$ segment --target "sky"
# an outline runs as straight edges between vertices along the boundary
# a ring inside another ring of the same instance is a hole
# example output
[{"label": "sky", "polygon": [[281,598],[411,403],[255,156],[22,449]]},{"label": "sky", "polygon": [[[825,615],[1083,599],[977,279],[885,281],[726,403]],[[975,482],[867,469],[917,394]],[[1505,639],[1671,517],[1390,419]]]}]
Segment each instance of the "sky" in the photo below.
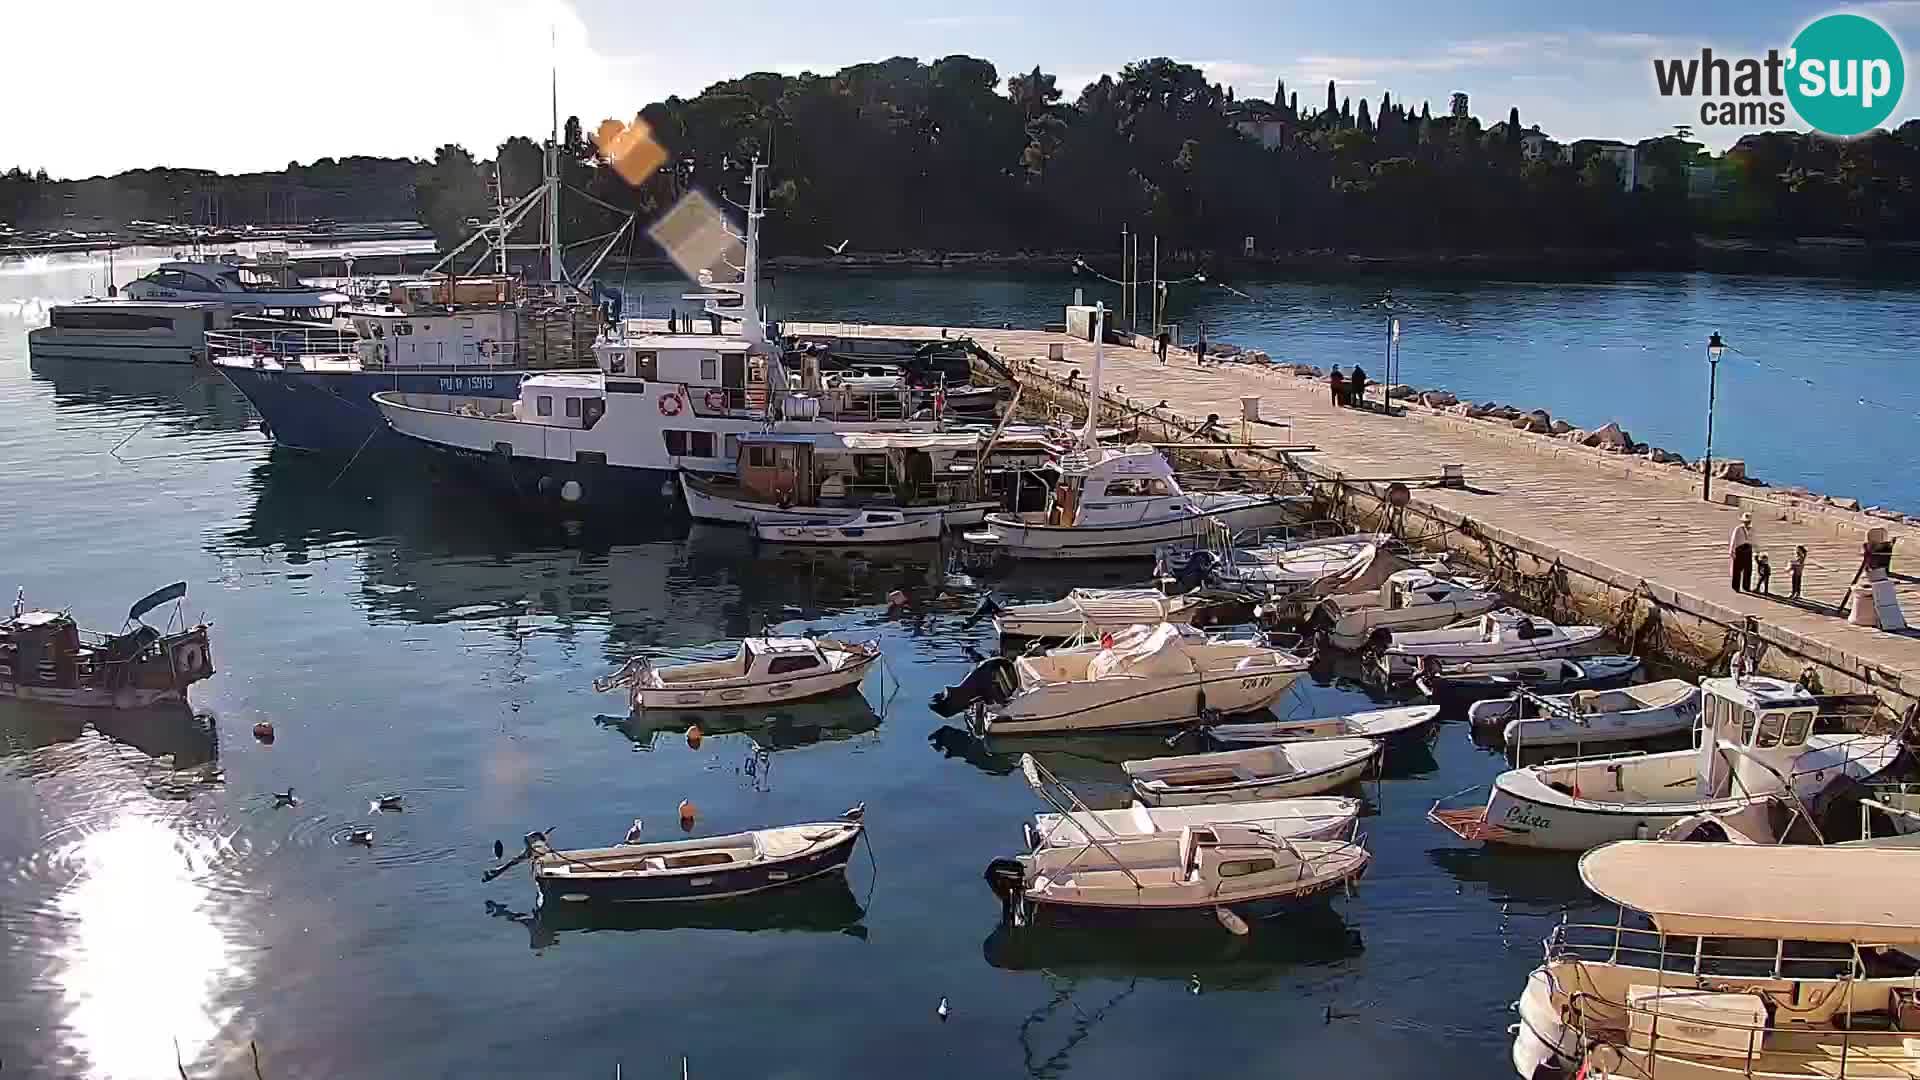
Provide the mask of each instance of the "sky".
[{"label": "sky", "polygon": [[[1816,16],[1843,9],[1873,16],[1900,38],[1920,41],[1920,0],[1884,0],[1845,7],[1781,0],[1612,0],[1601,5],[1507,0],[1329,0],[1240,3],[1112,1],[1087,7],[1031,3],[831,0],[694,4],[628,0],[331,0],[321,5],[272,0],[197,0],[185,5],[143,0],[0,0],[0,26],[8,30],[7,102],[0,106],[0,162],[72,178],[156,165],[248,171],[353,154],[423,157],[445,142],[458,142],[486,156],[510,134],[540,135],[549,127],[549,66],[557,66],[560,114],[580,114],[590,131],[603,117],[629,118],[645,104],[752,71],[829,73],[849,64],[903,55],[929,60],[958,52],[986,58],[1005,76],[1040,65],[1072,99],[1084,85],[1136,58],[1163,55],[1198,66],[1242,97],[1270,97],[1281,78],[1305,105],[1322,103],[1329,78],[1345,97],[1429,102],[1440,113],[1454,90],[1469,93],[1473,112],[1491,124],[1512,108],[1556,138],[1646,138],[1687,122],[1712,149],[1723,149],[1746,130],[1700,126],[1695,103],[1660,98],[1653,86],[1651,58],[1696,56],[1703,45],[1724,56],[1765,55]],[[1892,122],[1911,117],[1907,95]]]}]

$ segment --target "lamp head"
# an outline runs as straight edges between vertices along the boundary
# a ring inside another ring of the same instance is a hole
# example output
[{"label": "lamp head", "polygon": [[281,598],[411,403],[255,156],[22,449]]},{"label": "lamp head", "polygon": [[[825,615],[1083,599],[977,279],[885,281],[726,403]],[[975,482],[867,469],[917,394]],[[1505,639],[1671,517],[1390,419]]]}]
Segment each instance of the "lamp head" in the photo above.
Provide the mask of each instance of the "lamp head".
[{"label": "lamp head", "polygon": [[1707,346],[1707,352],[1711,361],[1716,362],[1721,358],[1726,348],[1725,342],[1717,331],[1711,334]]}]

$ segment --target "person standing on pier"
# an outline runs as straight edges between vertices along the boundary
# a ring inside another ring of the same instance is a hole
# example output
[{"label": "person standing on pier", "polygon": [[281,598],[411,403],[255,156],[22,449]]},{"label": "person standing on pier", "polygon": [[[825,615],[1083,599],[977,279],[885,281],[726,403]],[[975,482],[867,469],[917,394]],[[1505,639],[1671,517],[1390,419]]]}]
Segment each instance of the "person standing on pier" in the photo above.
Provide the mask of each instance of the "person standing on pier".
[{"label": "person standing on pier", "polygon": [[1204,366],[1207,358],[1207,342],[1204,331],[1201,331],[1197,338],[1194,351],[1196,359],[1196,366]]},{"label": "person standing on pier", "polygon": [[1756,555],[1756,591],[1763,595],[1770,595],[1770,584],[1772,569],[1769,556],[1763,552]]},{"label": "person standing on pier", "polygon": [[1169,349],[1171,341],[1170,331],[1163,328],[1158,334],[1156,340],[1156,349],[1159,362],[1164,366],[1167,362]]},{"label": "person standing on pier", "polygon": [[1336,407],[1342,406],[1345,389],[1343,372],[1335,365],[1330,369],[1329,380],[1332,404]]},{"label": "person standing on pier", "polygon": [[1348,395],[1350,404],[1355,408],[1366,409],[1365,393],[1368,382],[1367,375],[1357,363],[1349,380]]},{"label": "person standing on pier", "polygon": [[1751,527],[1752,515],[1744,512],[1729,539],[1729,551],[1731,559],[1731,587],[1737,592],[1750,592],[1754,552]]},{"label": "person standing on pier", "polygon": [[1789,565],[1790,599],[1799,600],[1801,596],[1803,571],[1808,557],[1808,550],[1803,544],[1795,547],[1794,555]]}]

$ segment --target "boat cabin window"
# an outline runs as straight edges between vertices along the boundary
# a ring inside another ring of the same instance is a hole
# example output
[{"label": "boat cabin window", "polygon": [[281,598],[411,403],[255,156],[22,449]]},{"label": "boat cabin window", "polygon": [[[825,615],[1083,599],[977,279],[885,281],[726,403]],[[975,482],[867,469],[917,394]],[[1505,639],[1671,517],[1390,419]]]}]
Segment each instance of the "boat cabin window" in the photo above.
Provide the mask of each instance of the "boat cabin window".
[{"label": "boat cabin window", "polygon": [[1223,878],[1237,877],[1272,871],[1276,865],[1275,861],[1269,857],[1243,860],[1224,860],[1219,867],[1219,875]]},{"label": "boat cabin window", "polygon": [[657,381],[657,354],[652,351],[634,351],[633,356],[633,375],[640,378],[651,381]]},{"label": "boat cabin window", "polygon": [[880,513],[869,513],[869,522],[876,524],[894,523],[901,520],[900,515]]},{"label": "boat cabin window", "polygon": [[701,362],[701,377],[704,382],[714,382],[718,380],[718,367],[719,361],[717,357],[702,357]]},{"label": "boat cabin window", "polygon": [[768,668],[768,673],[775,675],[798,671],[806,670],[819,666],[819,660],[812,656],[802,655],[800,656],[779,656],[771,658]]},{"label": "boat cabin window", "polygon": [[97,330],[140,331],[155,329],[171,329],[173,325],[171,317],[166,315],[149,315],[118,311],[90,310],[83,307],[61,309],[56,308],[51,315],[51,324],[57,328]]},{"label": "boat cabin window", "polygon": [[1751,709],[1744,707],[1737,707],[1735,711],[1740,725],[1740,740],[1742,744],[1752,745],[1754,741],[1756,718],[1755,713]]},{"label": "boat cabin window", "polygon": [[1518,625],[1518,637],[1525,640],[1550,636],[1552,632],[1551,628],[1536,623],[1531,619],[1523,619]]},{"label": "boat cabin window", "polygon": [[1766,711],[1759,715],[1757,739],[1752,744],[1759,748],[1772,748],[1780,745],[1785,723],[1786,713],[1779,711]]},{"label": "boat cabin window", "polygon": [[609,357],[609,374],[625,374],[628,354],[624,351],[613,351]]},{"label": "boat cabin window", "polygon": [[581,399],[570,396],[565,399],[565,415],[569,418],[578,418],[582,415],[581,406]]},{"label": "boat cabin window", "polygon": [[669,430],[662,431],[666,450],[670,456],[684,456],[688,453],[687,444],[687,432],[682,430]]},{"label": "boat cabin window", "polygon": [[1796,710],[1788,715],[1784,744],[1790,746],[1797,746],[1805,743],[1811,732],[1816,714],[1814,710]]},{"label": "boat cabin window", "polygon": [[773,468],[777,462],[774,448],[770,446],[757,445],[747,447],[747,461],[750,467],[763,468]]},{"label": "boat cabin window", "polygon": [[536,406],[536,412],[538,416],[549,417],[553,415],[553,398],[548,395],[541,395],[537,397]]},{"label": "boat cabin window", "polygon": [[723,452],[725,460],[737,461],[739,454],[738,437],[732,434],[728,434],[723,437]]},{"label": "boat cabin window", "polygon": [[711,458],[716,457],[714,433],[707,431],[695,431],[690,433],[690,452],[692,456]]}]

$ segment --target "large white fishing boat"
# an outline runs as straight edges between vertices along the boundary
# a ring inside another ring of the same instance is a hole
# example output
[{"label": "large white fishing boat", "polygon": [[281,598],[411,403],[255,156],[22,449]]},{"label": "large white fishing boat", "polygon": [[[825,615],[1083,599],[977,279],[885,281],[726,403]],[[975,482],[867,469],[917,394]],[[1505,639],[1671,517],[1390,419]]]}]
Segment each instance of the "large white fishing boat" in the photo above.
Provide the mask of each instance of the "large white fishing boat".
[{"label": "large white fishing boat", "polygon": [[1562,761],[1511,770],[1497,776],[1484,807],[1448,807],[1444,798],[1428,812],[1431,819],[1465,839],[1510,846],[1581,852],[1609,841],[1654,836],[1685,817],[1736,810],[1755,801],[1779,796],[1808,806],[1840,780],[1865,781],[1884,771],[1899,758],[1902,748],[1898,734],[1846,734],[1814,732],[1820,703],[1802,687],[1775,678],[1752,677],[1702,679],[1703,708],[1698,749]]}]

